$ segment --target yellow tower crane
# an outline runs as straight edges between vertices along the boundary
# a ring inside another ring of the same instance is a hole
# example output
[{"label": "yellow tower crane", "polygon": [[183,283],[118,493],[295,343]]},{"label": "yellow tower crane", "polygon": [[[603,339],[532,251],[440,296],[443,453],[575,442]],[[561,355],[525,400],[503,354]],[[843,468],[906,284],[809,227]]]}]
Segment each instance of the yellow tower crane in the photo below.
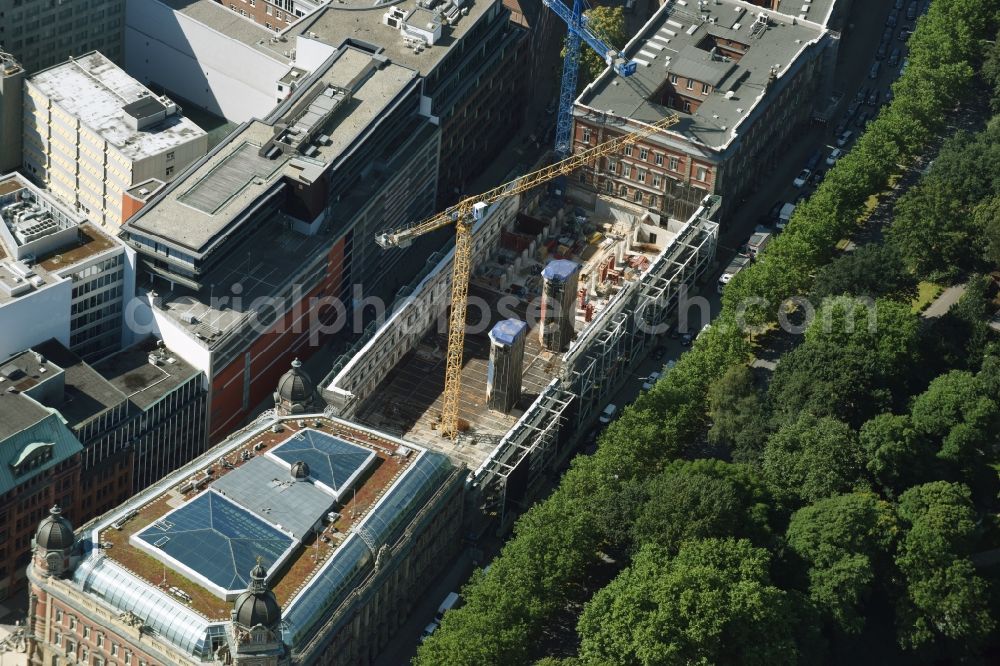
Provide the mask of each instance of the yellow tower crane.
[{"label": "yellow tower crane", "polygon": [[456,238],[453,264],[445,382],[440,427],[443,436],[453,440],[457,435],[468,291],[472,254],[472,225],[484,216],[488,207],[504,198],[516,196],[561,176],[565,176],[599,158],[614,154],[625,146],[634,144],[643,138],[675,124],[680,120],[675,113],[647,125],[638,131],[613,138],[480,194],[467,197],[443,211],[421,222],[376,235],[376,243],[383,248],[406,247],[416,238],[451,224],[456,226]]}]

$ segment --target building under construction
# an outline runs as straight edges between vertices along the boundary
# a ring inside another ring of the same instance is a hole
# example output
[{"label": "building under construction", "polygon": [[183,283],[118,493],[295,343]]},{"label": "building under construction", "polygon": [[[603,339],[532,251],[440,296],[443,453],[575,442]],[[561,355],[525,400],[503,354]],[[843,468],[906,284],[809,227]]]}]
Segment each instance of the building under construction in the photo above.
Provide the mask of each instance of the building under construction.
[{"label": "building under construction", "polygon": [[322,383],[324,397],[337,415],[441,451],[472,470],[467,481],[474,502],[486,515],[498,515],[501,528],[528,504],[541,474],[564,459],[629,375],[629,367],[640,358],[674,316],[681,288],[692,286],[713,264],[718,236],[718,197],[708,197],[687,221],[665,220],[638,208],[632,209],[600,198],[593,213],[562,206],[539,190],[495,203],[473,228],[472,276],[470,282],[457,438],[453,441],[440,433],[453,253],[434,257],[412,288],[403,291],[381,326],[373,326],[336,364]]}]

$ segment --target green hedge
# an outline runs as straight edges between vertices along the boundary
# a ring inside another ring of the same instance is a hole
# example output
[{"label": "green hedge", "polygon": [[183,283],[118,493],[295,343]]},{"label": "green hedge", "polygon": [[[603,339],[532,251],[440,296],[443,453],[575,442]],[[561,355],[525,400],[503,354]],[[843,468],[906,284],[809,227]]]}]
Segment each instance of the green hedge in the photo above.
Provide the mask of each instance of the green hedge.
[{"label": "green hedge", "polygon": [[569,604],[586,602],[600,549],[608,542],[609,515],[628,523],[627,490],[653,475],[705,435],[707,387],[734,365],[747,362],[751,352],[745,329],[737,325],[740,305],[750,299],[766,299],[769,306],[747,309],[744,318],[751,325],[775,321],[778,303],[788,297],[807,294],[815,271],[833,257],[837,241],[852,233],[867,198],[883,189],[897,165],[915,155],[943,125],[945,118],[973,79],[979,42],[996,16],[995,4],[978,0],[934,0],[910,39],[909,65],[894,87],[894,101],[877,116],[851,152],[838,161],[811,198],[798,207],[787,230],[774,241],[760,261],[738,275],[725,291],[722,311],[715,323],[654,389],[640,396],[604,434],[595,455],[577,457],[552,495],[524,514],[516,523],[513,534],[487,575],[477,574],[463,590],[465,606],[447,613],[439,630],[418,650],[417,665],[499,664],[524,663],[537,654],[548,627]]}]

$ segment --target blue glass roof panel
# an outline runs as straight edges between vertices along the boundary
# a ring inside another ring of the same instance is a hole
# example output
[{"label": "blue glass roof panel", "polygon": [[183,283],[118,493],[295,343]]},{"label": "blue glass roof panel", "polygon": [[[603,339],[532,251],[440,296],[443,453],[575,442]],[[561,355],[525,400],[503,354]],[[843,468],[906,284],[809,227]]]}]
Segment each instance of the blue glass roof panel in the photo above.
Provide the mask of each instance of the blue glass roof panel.
[{"label": "blue glass roof panel", "polygon": [[374,451],[323,432],[306,428],[274,448],[269,453],[289,465],[299,461],[305,462],[309,466],[311,477],[338,493],[346,489],[375,457]]},{"label": "blue glass roof panel", "polygon": [[212,491],[201,494],[183,506],[167,514],[134,536],[214,585],[229,591],[245,589],[249,583],[249,574],[259,555],[265,567],[272,571],[274,565],[293,544],[292,538],[248,511]]}]

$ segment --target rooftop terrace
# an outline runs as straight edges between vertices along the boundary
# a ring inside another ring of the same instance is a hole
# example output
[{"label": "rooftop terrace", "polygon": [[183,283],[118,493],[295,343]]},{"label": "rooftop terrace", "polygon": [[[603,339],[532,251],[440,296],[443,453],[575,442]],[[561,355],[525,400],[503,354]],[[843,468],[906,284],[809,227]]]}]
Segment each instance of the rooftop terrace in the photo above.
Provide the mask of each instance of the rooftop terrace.
[{"label": "rooftop terrace", "polygon": [[[161,153],[205,134],[197,125],[167,107],[165,98],[159,98],[100,53],[95,51],[33,74],[27,81],[65,111],[119,150],[128,158],[136,160]],[[162,119],[143,128],[142,121],[158,114],[167,114]]]},{"label": "rooftop terrace", "polygon": [[[301,644],[329,608],[350,591],[354,575],[365,572],[380,544],[392,542],[453,469],[444,457],[356,425],[323,417],[287,417],[237,435],[86,528],[92,541],[104,544],[99,552],[88,546],[86,561],[75,571],[76,582],[119,612],[133,612],[142,617],[150,632],[193,654],[205,656],[219,623],[230,620],[230,599],[246,586],[246,576],[259,555],[269,572],[269,583],[282,607],[287,643]],[[284,448],[306,442],[334,457],[343,452],[362,451],[365,459],[338,460],[330,470],[356,470],[349,494],[338,501],[322,487],[323,470],[304,478],[293,476],[277,454]]]},{"label": "rooftop terrace", "polygon": [[[666,2],[625,48],[626,55],[639,64],[635,74],[624,79],[608,69],[579,96],[578,103],[596,111],[646,122],[654,122],[674,111],[660,103],[662,92],[671,74],[710,84],[711,93],[695,95],[703,101],[694,113],[679,112],[680,122],[669,130],[717,150],[724,149],[737,135],[739,126],[750,114],[758,99],[763,96],[774,67],[774,75],[780,77],[791,69],[802,52],[825,34],[823,25],[834,0],[801,1],[796,3],[795,16],[805,7],[804,19],[764,10],[759,6],[736,0],[717,0],[705,4]],[[769,17],[766,22],[757,20],[763,14]],[[792,4],[785,0],[783,6]]]}]

